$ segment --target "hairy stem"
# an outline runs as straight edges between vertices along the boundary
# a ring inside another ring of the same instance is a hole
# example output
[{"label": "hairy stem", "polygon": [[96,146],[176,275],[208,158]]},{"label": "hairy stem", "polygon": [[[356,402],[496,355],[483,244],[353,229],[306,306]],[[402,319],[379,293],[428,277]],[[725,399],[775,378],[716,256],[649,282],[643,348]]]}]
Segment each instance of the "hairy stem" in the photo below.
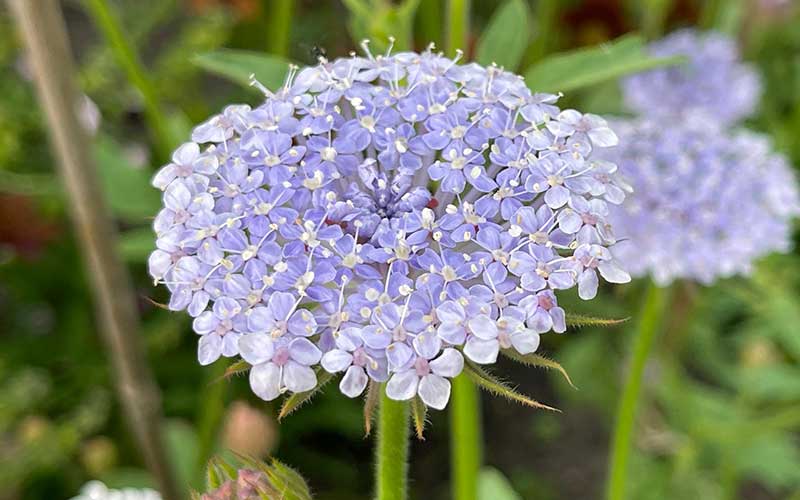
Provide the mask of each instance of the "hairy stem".
[{"label": "hairy stem", "polygon": [[453,379],[453,388],[450,404],[450,443],[452,496],[453,500],[477,500],[477,479],[481,463],[482,441],[480,425],[480,400],[477,388],[465,373]]},{"label": "hairy stem", "polygon": [[144,108],[144,115],[150,131],[151,138],[161,161],[168,159],[174,146],[171,142],[166,118],[162,111],[157,98],[157,92],[155,86],[147,76],[146,71],[138,57],[132,44],[126,36],[118,19],[111,11],[106,0],[86,0],[85,4],[94,22],[101,31],[109,44],[115,57],[122,68],[131,84],[138,90],[142,97]]},{"label": "hairy stem", "polygon": [[632,443],[633,430],[636,416],[644,370],[654,342],[664,312],[667,292],[651,282],[646,292],[637,332],[634,340],[633,351],[629,369],[621,397],[618,403],[615,427],[613,432],[611,453],[609,461],[609,472],[606,495],[608,500],[624,500],[627,481],[628,464]]},{"label": "hairy stem", "polygon": [[64,19],[57,0],[8,0],[26,46],[41,106],[47,119],[48,128],[58,161],[59,170],[69,202],[69,208],[76,229],[100,322],[100,330],[107,347],[123,411],[148,468],[165,500],[177,500],[180,496],[165,450],[161,425],[160,396],[144,356],[135,306],[135,298],[129,276],[116,251],[116,231],[103,198],[86,135],[75,113],[79,95],[75,86],[73,64]]},{"label": "hairy stem", "polygon": [[378,433],[376,447],[376,500],[405,500],[407,496],[407,484],[409,441],[409,403],[391,400],[385,393],[385,385],[381,390],[377,428]]}]

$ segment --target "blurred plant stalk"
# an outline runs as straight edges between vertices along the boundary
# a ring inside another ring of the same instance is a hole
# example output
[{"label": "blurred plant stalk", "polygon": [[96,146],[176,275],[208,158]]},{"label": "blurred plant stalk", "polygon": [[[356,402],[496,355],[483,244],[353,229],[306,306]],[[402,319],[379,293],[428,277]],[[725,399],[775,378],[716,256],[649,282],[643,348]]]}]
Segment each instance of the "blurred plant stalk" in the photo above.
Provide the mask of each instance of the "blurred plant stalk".
[{"label": "blurred plant stalk", "polygon": [[117,235],[99,185],[87,135],[77,118],[75,106],[79,97],[74,80],[74,72],[64,18],[57,0],[8,0],[26,48],[41,106],[45,114],[60,173],[69,201],[69,208],[76,228],[101,325],[100,331],[107,346],[122,407],[137,443],[164,499],[175,500],[181,498],[164,449],[159,391],[148,368],[138,334],[139,328],[134,295],[128,274],[116,252]]},{"label": "blurred plant stalk", "polygon": [[645,367],[653,347],[656,335],[660,329],[669,294],[667,290],[650,282],[646,291],[637,329],[634,339],[628,372],[625,378],[623,390],[618,403],[612,437],[606,495],[606,500],[624,500],[626,496],[626,487],[628,483],[628,467],[633,438],[633,433],[641,392],[641,388]]},{"label": "blurred plant stalk", "polygon": [[121,24],[110,9],[106,0],[85,0],[85,5],[94,22],[104,35],[118,63],[124,70],[130,83],[138,90],[142,97],[144,109],[144,114],[159,161],[165,161],[169,159],[174,146],[167,119],[159,103],[155,86],[148,76],[130,40],[124,33]]}]

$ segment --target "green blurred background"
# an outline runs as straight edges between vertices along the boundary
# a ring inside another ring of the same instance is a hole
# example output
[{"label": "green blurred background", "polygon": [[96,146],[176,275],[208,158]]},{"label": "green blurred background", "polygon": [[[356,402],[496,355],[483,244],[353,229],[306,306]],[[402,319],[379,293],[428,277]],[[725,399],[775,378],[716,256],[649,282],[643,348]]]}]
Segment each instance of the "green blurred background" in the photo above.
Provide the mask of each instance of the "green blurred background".
[{"label": "green blurred background", "polygon": [[[258,93],[216,75],[232,60],[220,48],[247,49],[306,64],[314,63],[321,48],[332,58],[346,55],[366,36],[379,45],[391,33],[405,46],[423,50],[430,40],[447,47],[446,1],[332,0],[66,0],[62,2],[78,67],[80,88],[87,97],[79,112],[94,133],[93,147],[103,184],[122,235],[120,250],[135,278],[148,358],[162,392],[169,450],[183,483],[201,489],[203,465],[211,454],[230,448],[262,457],[271,454],[301,470],[319,499],[368,499],[372,486],[372,442],[364,437],[361,404],[330,390],[278,425],[275,406],[254,398],[243,378],[220,382],[225,360],[205,369],[196,364],[196,341],[187,316],[155,308],[148,299],[164,302],[165,290],[152,287],[144,265],[154,241],[148,223],[159,207],[159,193],[148,185],[151,175],[194,124],[231,102],[257,103]],[[113,486],[152,485],[135,450],[114,395],[110,369],[96,327],[90,294],[25,61],[7,8],[0,7],[0,499],[70,499],[88,479],[98,478]],[[800,499],[800,253],[761,260],[752,277],[724,280],[711,287],[674,285],[666,324],[647,369],[635,440],[630,499]],[[486,395],[482,401],[486,467],[480,477],[481,499],[600,499],[603,490],[610,428],[635,321],[609,328],[586,328],[544,337],[541,351],[562,363],[579,389],[573,389],[557,375],[504,362],[496,370],[526,393],[563,410],[562,414],[533,411]],[[521,75],[551,53],[599,44],[633,31],[652,39],[681,26],[723,30],[739,39],[745,57],[760,69],[766,87],[758,113],[746,125],[772,135],[777,148],[800,166],[800,4],[777,0],[533,0],[521,2],[530,15],[514,33]],[[425,441],[412,444],[411,498],[448,498],[448,430],[446,413],[432,414]],[[644,283],[604,288],[597,300],[585,303],[570,295],[562,299],[572,311],[609,317],[636,317]],[[107,5],[142,61],[145,86],[131,84],[130,75],[96,21],[98,3]],[[567,92],[561,104],[599,113],[622,112],[616,80]],[[473,0],[466,30],[468,56],[482,59],[479,40],[503,2]]]}]

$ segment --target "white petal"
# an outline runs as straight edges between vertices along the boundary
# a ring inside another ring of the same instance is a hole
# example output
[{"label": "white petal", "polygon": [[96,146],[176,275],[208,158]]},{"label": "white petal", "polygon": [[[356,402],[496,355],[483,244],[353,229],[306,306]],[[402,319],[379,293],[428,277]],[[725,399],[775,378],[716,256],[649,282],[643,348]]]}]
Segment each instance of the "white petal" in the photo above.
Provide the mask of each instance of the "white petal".
[{"label": "white petal", "polygon": [[261,333],[253,333],[240,336],[238,343],[239,351],[243,359],[252,365],[268,362],[272,358],[274,351],[273,341],[270,335]]},{"label": "white petal", "polygon": [[435,409],[442,410],[446,406],[449,399],[451,388],[450,382],[444,378],[434,374],[423,376],[419,384],[419,394],[424,403],[428,406]]},{"label": "white petal", "polygon": [[406,370],[402,372],[396,373],[391,377],[386,386],[386,394],[390,399],[402,401],[411,399],[416,395],[419,381],[419,378],[414,370]]},{"label": "white petal", "polygon": [[540,343],[540,335],[531,329],[525,329],[512,333],[510,336],[510,340],[514,348],[521,354],[528,354],[536,351]]},{"label": "white petal", "polygon": [[360,395],[364,390],[368,382],[368,378],[363,368],[356,366],[351,366],[346,373],[340,382],[339,386],[342,393],[351,398],[354,398]]},{"label": "white petal", "polygon": [[598,268],[602,277],[607,281],[613,283],[625,283],[630,282],[631,278],[629,274],[618,266],[617,262],[613,260],[607,260],[599,263]]},{"label": "white petal", "polygon": [[497,327],[495,322],[485,315],[478,315],[478,316],[471,318],[468,322],[469,329],[475,336],[481,339],[488,340],[493,339],[497,337]]},{"label": "white petal", "polygon": [[463,369],[464,363],[463,357],[460,352],[452,348],[446,348],[438,358],[430,362],[430,366],[433,372],[441,376],[450,377],[454,377],[461,373]]},{"label": "white petal", "polygon": [[293,361],[289,361],[283,368],[283,382],[286,388],[291,391],[296,393],[309,391],[315,387],[317,383],[317,379],[314,370],[307,366],[302,365]]},{"label": "white petal", "polygon": [[204,366],[212,363],[220,357],[222,348],[222,340],[219,335],[212,333],[201,336],[198,345],[198,360],[200,364]]},{"label": "white petal", "polygon": [[578,280],[578,285],[579,297],[584,300],[588,300],[592,299],[597,295],[598,283],[597,273],[591,269],[586,269],[580,276]]},{"label": "white petal", "polygon": [[351,354],[343,350],[338,349],[334,349],[324,354],[321,360],[321,364],[324,369],[330,373],[335,373],[346,370],[352,363],[353,357]]},{"label": "white petal", "polygon": [[480,364],[488,364],[496,362],[499,351],[499,344],[497,340],[485,340],[475,337],[471,337],[466,343],[464,349],[464,354],[473,361]]},{"label": "white petal", "polygon": [[273,363],[269,362],[253,366],[250,371],[249,378],[251,388],[256,395],[262,399],[269,401],[273,400],[280,395],[280,383],[281,371],[279,367]]},{"label": "white petal", "polygon": [[619,142],[616,134],[609,127],[599,127],[589,130],[588,134],[593,144],[599,147],[609,147],[616,146]]},{"label": "white petal", "polygon": [[306,338],[302,337],[293,340],[289,346],[289,351],[292,359],[304,365],[309,366],[319,362],[322,354],[319,348]]},{"label": "white petal", "polygon": [[167,188],[163,197],[164,203],[166,207],[174,211],[179,211],[185,209],[191,203],[191,193],[182,181],[179,180],[170,184],[168,188]]}]

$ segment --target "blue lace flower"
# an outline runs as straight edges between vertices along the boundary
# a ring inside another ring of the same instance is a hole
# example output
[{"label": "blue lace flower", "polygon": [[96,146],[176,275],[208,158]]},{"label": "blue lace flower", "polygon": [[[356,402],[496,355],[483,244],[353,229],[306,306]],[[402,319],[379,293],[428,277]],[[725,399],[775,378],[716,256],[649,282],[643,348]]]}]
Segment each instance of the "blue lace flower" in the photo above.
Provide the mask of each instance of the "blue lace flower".
[{"label": "blue lace flower", "polygon": [[612,163],[593,158],[594,150],[616,144],[616,137],[602,118],[556,107],[557,96],[531,93],[521,78],[493,66],[463,65],[433,52],[372,55],[364,44],[366,55],[321,62],[317,67],[291,68],[284,86],[274,92],[264,89],[265,101],[257,107],[230,106],[195,129],[191,139],[155,177],[153,184],[164,192],[164,207],[156,219],[157,248],[149,260],[151,276],[171,290],[170,309],[189,311],[200,339],[198,357],[204,365],[223,357],[240,356],[251,365],[250,384],[256,395],[269,401],[286,392],[306,392],[316,386],[318,369],[344,374],[338,387],[350,398],[360,395],[371,381],[385,382],[388,396],[399,400],[419,396],[426,405],[442,409],[449,399],[450,379],[461,372],[466,358],[476,363],[493,363],[502,348],[534,353],[542,333],[565,330],[565,316],[553,291],[579,286],[581,298],[594,297],[598,274],[615,283],[629,280],[608,252],[615,240],[606,220],[607,203],[622,203],[626,190]]},{"label": "blue lace flower", "polygon": [[[603,153],[607,158],[620,164],[620,169],[636,191],[622,206],[610,209],[609,219],[621,241],[612,252],[634,276],[651,275],[657,283],[665,285],[676,279],[687,279],[709,284],[718,278],[748,273],[754,260],[772,251],[785,252],[791,245],[791,219],[800,213],[800,201],[793,172],[785,157],[773,152],[766,136],[743,130],[726,131],[707,117],[695,116],[664,128],[663,121],[644,118],[615,122],[614,127],[621,137],[620,145]],[[609,251],[601,247],[593,247],[587,250],[575,250],[579,260],[596,262],[600,272],[609,267]],[[584,265],[584,275],[591,266]]]},{"label": "blue lace flower", "polygon": [[623,85],[623,94],[626,105],[639,114],[655,117],[669,117],[677,114],[702,112],[713,117],[721,124],[732,124],[751,114],[757,106],[761,91],[761,83],[757,72],[749,65],[741,61],[738,49],[734,40],[722,34],[713,32],[703,33],[694,30],[684,29],[673,33],[661,40],[650,44],[650,54],[657,57],[682,56],[688,58],[685,63],[636,74],[625,79]]}]

